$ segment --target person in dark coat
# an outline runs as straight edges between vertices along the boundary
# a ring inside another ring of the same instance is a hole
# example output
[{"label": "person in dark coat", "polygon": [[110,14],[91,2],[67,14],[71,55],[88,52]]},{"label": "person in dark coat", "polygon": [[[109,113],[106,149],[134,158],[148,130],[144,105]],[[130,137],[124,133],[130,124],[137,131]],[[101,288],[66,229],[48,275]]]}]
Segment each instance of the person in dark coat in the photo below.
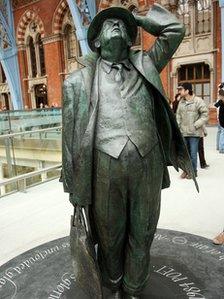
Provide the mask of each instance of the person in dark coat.
[{"label": "person in dark coat", "polygon": [[209,166],[206,161],[205,157],[204,144],[204,137],[208,136],[207,135],[207,131],[204,125],[204,131],[203,135],[205,136],[201,137],[200,137],[198,146],[198,150],[200,165],[201,168],[204,169],[208,168]]},{"label": "person in dark coat", "polygon": [[172,109],[174,113],[175,115],[179,104],[179,102],[181,98],[180,94],[178,92],[175,96],[175,98],[173,102],[172,103]]},{"label": "person in dark coat", "polygon": [[224,88],[220,88],[219,91],[219,100],[214,104],[216,108],[219,108],[219,115],[218,113],[220,129],[219,142],[219,147],[218,145],[219,151],[220,153],[224,153]]}]

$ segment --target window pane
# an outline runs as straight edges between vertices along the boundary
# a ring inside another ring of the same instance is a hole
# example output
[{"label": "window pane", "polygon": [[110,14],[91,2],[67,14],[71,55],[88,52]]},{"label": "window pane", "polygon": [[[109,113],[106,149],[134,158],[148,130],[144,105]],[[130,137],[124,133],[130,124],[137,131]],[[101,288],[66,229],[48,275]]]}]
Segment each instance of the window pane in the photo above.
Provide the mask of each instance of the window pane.
[{"label": "window pane", "polygon": [[195,94],[198,96],[202,96],[202,84],[195,84]]},{"label": "window pane", "polygon": [[196,16],[195,24],[196,22],[196,32],[197,34],[206,33],[211,31],[211,0],[208,1],[204,0],[201,0],[197,1],[196,13],[195,18]]},{"label": "window pane", "polygon": [[189,66],[188,69],[188,78],[187,79],[189,80],[193,80],[194,78],[194,67],[193,66]]},{"label": "window pane", "polygon": [[205,96],[209,96],[210,94],[210,83],[205,83],[204,86],[204,94]]},{"label": "window pane", "polygon": [[190,36],[191,34],[191,19],[189,11],[189,5],[188,0],[181,0],[179,1],[178,10],[178,14],[179,20],[185,25],[186,33],[185,31],[185,36]]},{"label": "window pane", "polygon": [[41,74],[42,76],[46,74],[45,63],[44,50],[43,43],[40,36],[38,38],[39,51],[40,65]]},{"label": "window pane", "polygon": [[200,64],[198,64],[195,69],[196,69],[196,79],[202,79],[202,65]]},{"label": "window pane", "polygon": [[72,58],[77,56],[76,41],[75,35],[74,32],[71,31],[69,37],[69,58]]},{"label": "window pane", "polygon": [[33,39],[31,36],[29,39],[30,58],[31,62],[32,76],[32,77],[36,77],[37,73],[36,57],[34,43],[33,44]]},{"label": "window pane", "polygon": [[66,43],[67,57],[68,59],[73,58],[79,56],[79,46],[77,42],[76,35],[74,30],[75,29],[71,27],[73,26],[67,25],[65,29],[65,33],[66,39],[65,37]]},{"label": "window pane", "polygon": [[68,55],[69,53],[68,57],[71,58],[73,58],[77,56],[78,56],[77,49],[77,44],[76,37],[75,33],[71,27],[70,28],[70,29],[68,33]]},{"label": "window pane", "polygon": [[210,74],[209,65],[206,65],[205,63],[204,68],[204,78],[209,79],[210,78]]},{"label": "window pane", "polygon": [[179,81],[183,81],[186,80],[186,69],[183,65],[179,70]]}]

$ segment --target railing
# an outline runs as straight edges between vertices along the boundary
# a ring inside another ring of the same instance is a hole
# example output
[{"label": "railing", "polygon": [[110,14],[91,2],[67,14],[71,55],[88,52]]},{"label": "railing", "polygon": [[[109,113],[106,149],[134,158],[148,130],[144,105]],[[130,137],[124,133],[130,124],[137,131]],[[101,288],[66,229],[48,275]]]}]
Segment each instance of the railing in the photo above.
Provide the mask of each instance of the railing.
[{"label": "railing", "polygon": [[0,134],[4,134],[13,133],[19,132],[30,131],[52,127],[59,126],[61,125],[61,108],[43,108],[45,109],[24,110],[8,111],[4,111],[0,112]]},{"label": "railing", "polygon": [[[55,171],[56,170],[60,171],[61,169],[61,165],[54,165],[56,166],[46,168],[21,175],[12,178],[1,180],[0,181],[0,197],[13,193],[18,191],[25,192],[27,188],[32,187],[38,184],[42,183],[55,179],[59,177],[59,175],[56,175],[49,178],[46,177],[48,176],[44,176],[45,179],[41,180],[41,182],[30,184],[27,187],[27,179],[43,174],[45,174],[45,175],[49,172]],[[6,194],[3,188],[1,187],[4,187],[8,185],[11,185],[14,184],[16,185],[16,190],[14,190]]]},{"label": "railing", "polygon": [[12,111],[0,112],[0,197],[13,192],[24,190],[29,187],[42,183],[55,178],[59,177],[61,164],[61,108],[51,108],[49,109],[40,109],[25,111]]},{"label": "railing", "polygon": [[0,140],[2,139],[18,137],[18,136],[22,136],[20,137],[22,138],[26,138],[24,136],[29,136],[27,138],[35,138],[37,136],[37,132],[38,134],[40,139],[44,138],[48,138],[53,136],[47,133],[54,131],[55,131],[56,135],[55,136],[59,135],[60,132],[62,128],[62,126],[57,126],[57,127],[42,129],[35,130],[29,131],[25,131],[17,133],[8,134],[0,135]]}]

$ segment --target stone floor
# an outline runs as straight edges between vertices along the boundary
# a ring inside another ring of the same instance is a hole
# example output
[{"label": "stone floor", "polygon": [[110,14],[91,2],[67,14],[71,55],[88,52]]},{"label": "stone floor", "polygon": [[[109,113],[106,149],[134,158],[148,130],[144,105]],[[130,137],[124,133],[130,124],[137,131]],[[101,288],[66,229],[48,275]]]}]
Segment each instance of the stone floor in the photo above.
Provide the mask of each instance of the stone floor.
[{"label": "stone floor", "polygon": [[[158,229],[151,250],[151,263],[150,276],[146,287],[141,295],[141,299],[223,299],[224,289],[224,246],[216,246],[211,244],[210,240],[202,237],[186,233],[163,229]],[[70,240],[68,236],[45,243],[26,252],[9,261],[0,267],[0,298],[9,299],[41,299],[45,298],[82,299],[99,298],[100,291],[98,282],[92,270],[86,266],[88,259],[86,258],[79,259],[79,275],[77,272],[76,253],[71,257],[70,244]],[[104,298],[109,298],[111,292],[107,289],[103,288]],[[75,269],[71,266],[75,264]]]},{"label": "stone floor", "polygon": [[[72,212],[72,208],[68,201],[67,195],[63,193],[62,185],[56,180],[50,182],[28,189],[26,193],[17,193],[4,197],[0,199],[0,265],[1,265],[18,255],[36,246],[55,239],[69,235],[70,217]],[[198,194],[192,181],[179,179],[180,174],[170,167],[170,173],[172,181],[171,188],[164,190],[162,194],[162,203],[161,214],[159,222],[159,228],[181,231],[202,236],[208,238],[212,238],[221,231],[224,225],[224,192],[222,187],[224,183],[224,155],[219,154],[215,149],[216,127],[208,127],[208,135],[205,140],[205,147],[207,163],[211,166],[205,170],[198,169],[198,181],[200,189],[200,193]]]}]

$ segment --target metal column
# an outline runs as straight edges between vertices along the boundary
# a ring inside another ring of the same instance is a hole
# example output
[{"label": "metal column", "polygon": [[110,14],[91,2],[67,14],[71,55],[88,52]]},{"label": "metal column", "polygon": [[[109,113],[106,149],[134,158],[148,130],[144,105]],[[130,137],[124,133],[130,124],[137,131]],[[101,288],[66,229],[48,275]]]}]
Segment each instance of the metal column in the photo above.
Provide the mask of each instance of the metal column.
[{"label": "metal column", "polygon": [[23,105],[19,69],[17,53],[17,49],[15,39],[14,24],[13,19],[12,6],[11,1],[7,0],[2,0],[0,3],[0,61],[4,70],[9,87],[13,106],[14,110],[22,109]]},{"label": "metal column", "polygon": [[84,55],[88,54],[90,50],[88,46],[87,39],[87,32],[88,26],[95,15],[96,13],[96,7],[95,0],[67,0],[73,19],[76,29],[77,38],[79,41],[83,56]]},{"label": "metal column", "polygon": [[5,73],[11,96],[13,107],[15,110],[22,109],[23,105],[21,87],[19,71],[19,67],[17,53],[17,49],[15,40],[14,25],[11,1],[4,0],[0,0],[0,60]]}]

